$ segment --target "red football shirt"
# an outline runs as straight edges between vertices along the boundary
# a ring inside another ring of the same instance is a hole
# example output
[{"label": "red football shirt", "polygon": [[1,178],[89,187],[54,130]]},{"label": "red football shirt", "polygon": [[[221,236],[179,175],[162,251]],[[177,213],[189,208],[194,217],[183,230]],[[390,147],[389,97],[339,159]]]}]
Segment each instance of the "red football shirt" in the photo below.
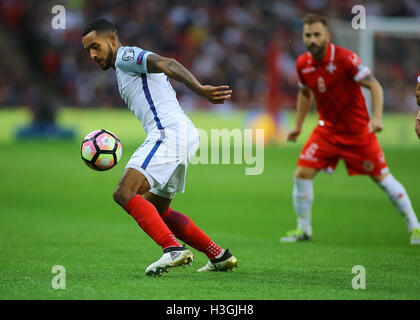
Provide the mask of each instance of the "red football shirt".
[{"label": "red football shirt", "polygon": [[419,71],[418,77],[417,80],[419,84],[420,82],[420,73]]},{"label": "red football shirt", "polygon": [[351,51],[328,42],[327,52],[321,61],[314,61],[310,52],[306,52],[298,57],[296,66],[300,81],[300,86],[309,88],[314,92],[316,100],[319,117],[317,130],[322,131],[339,136],[345,141],[358,140],[362,134],[369,134],[369,129],[368,125],[370,118],[366,106],[364,97],[361,90],[361,86],[356,82],[367,76],[370,72],[368,68],[362,65],[359,56]]}]

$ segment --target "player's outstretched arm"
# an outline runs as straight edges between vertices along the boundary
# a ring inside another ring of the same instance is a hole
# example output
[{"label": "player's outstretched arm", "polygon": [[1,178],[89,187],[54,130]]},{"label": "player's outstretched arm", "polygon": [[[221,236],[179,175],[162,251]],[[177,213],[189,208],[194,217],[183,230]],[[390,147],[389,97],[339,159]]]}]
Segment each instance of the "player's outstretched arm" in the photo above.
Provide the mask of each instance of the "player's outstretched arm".
[{"label": "player's outstretched arm", "polygon": [[186,68],[174,59],[160,56],[156,54],[150,54],[147,59],[147,68],[149,73],[165,73],[169,77],[185,84],[190,89],[197,94],[205,98],[210,102],[216,104],[223,104],[226,100],[231,98],[231,94],[232,92],[227,85],[219,86],[202,85]]},{"label": "player's outstretched arm", "polygon": [[382,117],[383,111],[383,102],[384,100],[383,95],[383,91],[382,87],[373,75],[369,75],[363,79],[359,81],[359,84],[366,88],[370,90],[372,102],[373,114],[372,118],[369,125],[372,132],[378,132],[382,131],[383,127]]},{"label": "player's outstretched arm", "polygon": [[295,128],[289,132],[287,137],[287,141],[291,141],[296,142],[297,138],[301,132],[304,120],[312,104],[313,99],[313,95],[312,91],[308,88],[301,88],[298,93],[297,100],[297,104],[296,123]]}]

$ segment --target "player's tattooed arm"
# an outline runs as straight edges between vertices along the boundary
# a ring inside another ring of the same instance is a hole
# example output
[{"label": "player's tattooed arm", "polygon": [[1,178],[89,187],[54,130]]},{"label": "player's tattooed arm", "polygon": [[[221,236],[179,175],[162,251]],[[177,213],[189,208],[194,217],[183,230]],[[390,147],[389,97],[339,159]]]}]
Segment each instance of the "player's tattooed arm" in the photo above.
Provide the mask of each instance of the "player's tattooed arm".
[{"label": "player's tattooed arm", "polygon": [[360,85],[364,87],[369,89],[371,94],[373,114],[369,125],[371,132],[378,132],[382,131],[383,127],[382,117],[383,111],[383,102],[384,100],[383,95],[383,91],[382,87],[375,77],[369,74],[362,80],[358,81]]},{"label": "player's tattooed arm", "polygon": [[420,107],[420,83],[417,83],[415,94],[416,96],[416,100],[419,107]]},{"label": "player's tattooed arm", "polygon": [[373,75],[369,74],[364,78],[358,81],[359,84],[366,88],[370,88],[373,84],[378,83],[379,83],[375,77]]},{"label": "player's tattooed arm", "polygon": [[165,73],[169,77],[185,84],[190,89],[197,94],[205,98],[212,103],[217,104],[223,104],[225,100],[229,99],[232,92],[227,85],[219,86],[202,85],[194,76],[191,72],[187,70],[184,66],[174,59],[160,56],[156,54],[150,54],[147,59],[147,68],[149,73]]},{"label": "player's tattooed arm", "polygon": [[163,57],[156,54],[151,54],[147,59],[147,68],[149,73],[164,73],[171,78],[183,83],[193,91],[195,92],[198,91],[201,85],[199,81],[183,66],[174,59],[170,58]]}]

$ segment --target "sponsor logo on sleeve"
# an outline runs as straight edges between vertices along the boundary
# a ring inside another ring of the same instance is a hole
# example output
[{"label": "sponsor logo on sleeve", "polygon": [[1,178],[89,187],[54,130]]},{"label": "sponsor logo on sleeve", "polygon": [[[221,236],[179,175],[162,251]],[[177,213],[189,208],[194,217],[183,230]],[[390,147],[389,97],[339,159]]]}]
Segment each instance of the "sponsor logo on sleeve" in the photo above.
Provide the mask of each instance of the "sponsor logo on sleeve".
[{"label": "sponsor logo on sleeve", "polygon": [[129,49],[125,49],[124,54],[123,52],[122,60],[127,62],[128,61],[132,60],[133,58],[134,60],[134,50],[130,48]]}]

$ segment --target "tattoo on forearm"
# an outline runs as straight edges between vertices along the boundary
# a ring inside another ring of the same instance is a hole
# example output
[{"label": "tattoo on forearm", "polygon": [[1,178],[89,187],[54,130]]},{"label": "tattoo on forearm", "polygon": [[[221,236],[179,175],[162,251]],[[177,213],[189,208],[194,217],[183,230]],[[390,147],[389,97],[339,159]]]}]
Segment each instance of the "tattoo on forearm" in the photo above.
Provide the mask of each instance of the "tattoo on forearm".
[{"label": "tattoo on forearm", "polygon": [[190,89],[194,91],[198,88],[200,84],[196,78],[183,66],[181,64],[174,60],[170,60],[167,65],[168,70],[171,72],[173,78],[183,83],[189,87]]},{"label": "tattoo on forearm", "polygon": [[362,80],[367,81],[377,81],[375,77],[372,75],[370,74],[368,75]]}]

